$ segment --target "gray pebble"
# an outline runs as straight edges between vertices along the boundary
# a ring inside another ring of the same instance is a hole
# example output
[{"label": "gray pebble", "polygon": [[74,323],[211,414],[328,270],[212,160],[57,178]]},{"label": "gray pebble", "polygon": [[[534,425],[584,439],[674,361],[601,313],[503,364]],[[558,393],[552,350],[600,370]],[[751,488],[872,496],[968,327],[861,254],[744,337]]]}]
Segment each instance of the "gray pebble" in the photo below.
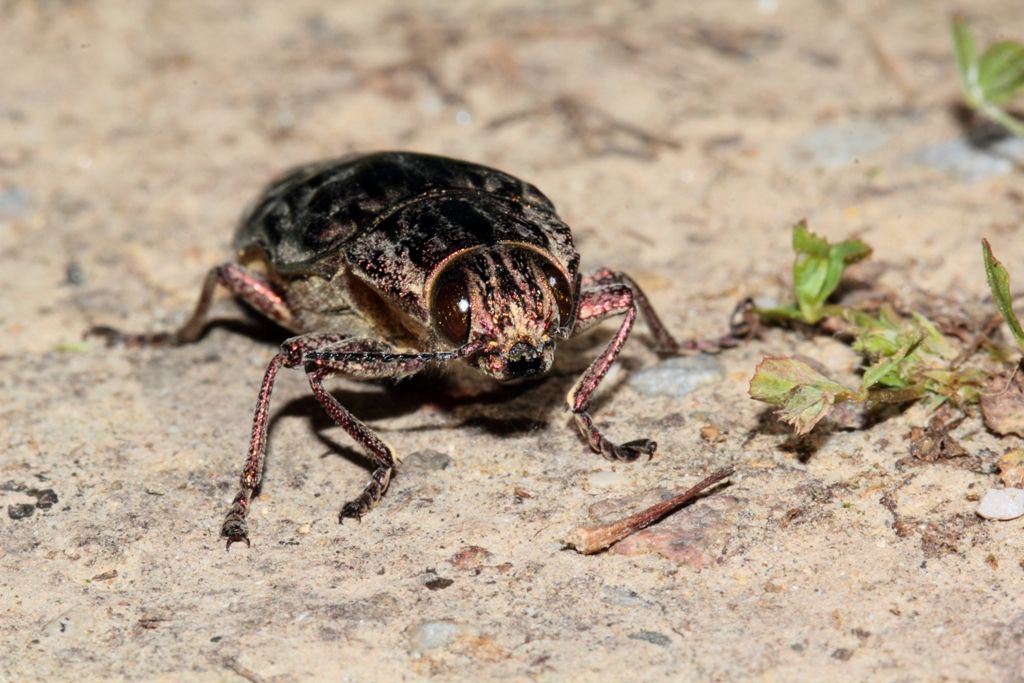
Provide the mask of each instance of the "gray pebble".
[{"label": "gray pebble", "polygon": [[404,471],[436,471],[443,470],[450,466],[452,462],[452,458],[444,453],[429,449],[425,449],[413,453],[401,459],[400,469]]},{"label": "gray pebble", "polygon": [[670,639],[666,636],[657,632],[644,630],[629,634],[628,638],[635,640],[645,641],[663,647],[668,647],[671,643]]},{"label": "gray pebble", "polygon": [[836,168],[856,164],[864,157],[884,145],[890,139],[890,133],[879,125],[864,121],[830,123],[817,127],[794,144],[791,151],[795,163],[801,164],[809,162],[819,166]]},{"label": "gray pebble", "polygon": [[922,147],[911,153],[908,160],[912,163],[948,172],[964,182],[969,183],[976,182],[992,176],[1008,174],[1013,170],[1015,163],[1024,163],[1024,140],[1016,138],[1006,138],[987,146],[981,146],[973,144],[963,137],[950,140]]},{"label": "gray pebble", "polygon": [[644,369],[631,375],[628,381],[629,386],[645,396],[657,396],[684,397],[702,386],[720,381],[726,376],[717,358],[706,355],[690,356],[672,358],[662,362],[653,367]]},{"label": "gray pebble", "polygon": [[15,504],[8,506],[8,514],[10,518],[15,520],[27,518],[33,515],[35,510],[35,506],[31,504]]},{"label": "gray pebble", "polygon": [[23,188],[15,186],[3,189],[0,189],[0,218],[19,218],[26,214],[30,205],[30,195],[29,191]]},{"label": "gray pebble", "polygon": [[977,514],[985,519],[996,520],[1012,520],[1024,515],[1024,489],[1014,488],[1006,488],[1004,489],[989,489],[982,499],[977,510]]},{"label": "gray pebble", "polygon": [[409,630],[410,640],[410,650],[419,652],[442,648],[451,644],[460,635],[462,628],[459,624],[448,621],[423,622]]}]

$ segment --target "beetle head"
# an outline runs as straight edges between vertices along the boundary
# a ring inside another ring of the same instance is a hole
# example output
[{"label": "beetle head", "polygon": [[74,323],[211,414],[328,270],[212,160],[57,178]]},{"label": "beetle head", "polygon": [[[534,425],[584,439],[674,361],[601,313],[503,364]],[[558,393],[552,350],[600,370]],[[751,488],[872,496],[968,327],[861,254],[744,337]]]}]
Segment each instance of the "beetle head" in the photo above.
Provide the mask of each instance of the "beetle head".
[{"label": "beetle head", "polygon": [[564,271],[551,259],[531,247],[514,244],[499,244],[479,248],[457,256],[440,269],[431,289],[431,317],[435,332],[449,343],[461,345],[469,343],[479,347],[467,360],[482,372],[500,381],[514,380],[544,374],[553,364],[555,340],[568,337],[573,326],[576,300],[574,288]]}]

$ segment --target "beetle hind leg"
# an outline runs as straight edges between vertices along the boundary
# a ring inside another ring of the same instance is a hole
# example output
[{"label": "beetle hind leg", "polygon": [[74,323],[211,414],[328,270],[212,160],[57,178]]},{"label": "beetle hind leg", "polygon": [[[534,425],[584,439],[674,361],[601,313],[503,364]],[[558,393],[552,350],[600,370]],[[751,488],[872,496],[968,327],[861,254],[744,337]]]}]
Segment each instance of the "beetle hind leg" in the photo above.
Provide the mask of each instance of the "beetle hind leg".
[{"label": "beetle hind leg", "polygon": [[85,334],[104,338],[108,346],[118,346],[131,347],[180,345],[194,342],[201,336],[206,324],[216,288],[222,286],[262,314],[286,328],[293,329],[295,325],[294,315],[281,294],[266,280],[237,263],[229,262],[214,267],[208,272],[193,313],[187,321],[174,332],[152,333],[127,333],[108,326],[93,326]]}]

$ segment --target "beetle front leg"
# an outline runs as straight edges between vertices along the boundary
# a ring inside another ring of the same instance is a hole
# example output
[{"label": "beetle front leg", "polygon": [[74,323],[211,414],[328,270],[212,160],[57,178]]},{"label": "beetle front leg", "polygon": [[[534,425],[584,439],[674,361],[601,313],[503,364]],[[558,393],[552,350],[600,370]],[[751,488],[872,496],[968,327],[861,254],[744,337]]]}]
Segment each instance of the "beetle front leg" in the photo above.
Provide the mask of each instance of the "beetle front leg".
[{"label": "beetle front leg", "polygon": [[262,314],[287,329],[295,329],[294,315],[281,294],[266,280],[237,263],[228,262],[214,267],[208,272],[193,314],[176,332],[152,333],[126,333],[107,326],[93,326],[86,334],[104,337],[108,345],[129,347],[179,345],[194,342],[199,338],[206,324],[216,288],[221,285]]},{"label": "beetle front leg", "polygon": [[378,501],[388,486],[394,467],[394,458],[390,448],[337,401],[322,385],[322,380],[333,373],[361,379],[398,377],[415,373],[431,363],[448,361],[467,356],[475,351],[475,347],[468,345],[460,349],[448,352],[402,353],[377,340],[348,338],[335,334],[311,334],[290,339],[282,345],[282,351],[272,359],[262,383],[255,413],[249,452],[240,482],[240,486],[223,524],[222,533],[229,547],[232,542],[241,541],[249,542],[245,518],[253,495],[260,485],[265,456],[269,401],[275,378],[280,367],[305,367],[313,393],[329,415],[351,436],[366,449],[375,468],[370,482],[359,497],[343,506],[339,517],[361,517]]},{"label": "beetle front leg", "polygon": [[314,394],[324,409],[338,425],[363,446],[374,466],[370,481],[357,498],[344,504],[339,514],[339,522],[346,518],[360,518],[379,502],[387,488],[393,473],[395,460],[392,449],[386,444],[362,422],[356,418],[331,394],[323,387],[322,380],[333,372],[323,367],[308,372],[309,382]]},{"label": "beetle front leg", "polygon": [[601,355],[593,361],[568,394],[567,403],[581,432],[593,450],[612,460],[633,461],[642,455],[652,456],[656,449],[656,443],[649,439],[640,439],[617,445],[607,439],[593,421],[587,409],[594,392],[620,352],[633,327],[639,307],[655,337],[659,351],[669,353],[678,351],[678,344],[658,318],[642,292],[628,276],[603,269],[584,279],[573,333],[578,333],[613,315],[625,314],[619,330]]},{"label": "beetle front leg", "polygon": [[[681,346],[660,319],[642,290],[631,277],[624,273],[603,268],[582,278],[581,285],[583,295],[599,296],[604,289],[614,290],[625,286],[631,291],[633,300],[643,317],[655,340],[654,350],[661,354],[675,354],[680,351]],[[578,314],[573,334],[577,334],[615,313],[608,313],[608,315],[585,318]]]}]

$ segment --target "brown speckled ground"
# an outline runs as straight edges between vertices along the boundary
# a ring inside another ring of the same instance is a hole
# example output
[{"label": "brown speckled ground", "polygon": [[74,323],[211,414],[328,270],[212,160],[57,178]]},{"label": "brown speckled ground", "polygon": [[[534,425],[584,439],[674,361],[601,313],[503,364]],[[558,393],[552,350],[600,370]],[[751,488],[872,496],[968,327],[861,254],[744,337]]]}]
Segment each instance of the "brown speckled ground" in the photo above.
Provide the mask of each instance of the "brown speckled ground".
[{"label": "brown speckled ground", "polygon": [[[446,400],[429,381],[389,390],[336,382],[337,394],[408,456],[431,448],[452,458],[447,469],[430,469],[437,458],[414,456],[379,508],[359,524],[336,525],[336,509],[367,475],[345,436],[321,417],[300,373],[286,373],[277,388],[266,486],[253,511],[253,547],[225,552],[217,533],[242,460],[259,378],[275,347],[264,328],[253,336],[219,325],[195,346],[174,350],[108,351],[79,337],[91,323],[153,330],[173,325],[190,308],[206,267],[225,258],[235,219],[265,181],[292,163],[357,150],[408,148],[470,158],[525,176],[551,196],[575,230],[585,266],[610,265],[636,275],[680,336],[715,334],[740,296],[783,296],[790,224],[801,216],[830,238],[858,234],[880,253],[880,285],[901,293],[918,286],[968,302],[984,300],[977,239],[988,234],[1011,271],[1022,277],[1020,170],[971,182],[912,162],[915,151],[962,135],[951,108],[957,94],[945,23],[953,10],[967,8],[984,39],[1024,35],[1019,2],[829,3],[810,0],[712,3],[574,2],[400,3],[103,2],[0,0],[0,572],[0,680],[414,680],[418,679],[605,680],[1023,680],[1024,521],[985,524],[975,517],[973,497],[994,483],[992,475],[940,464],[897,469],[916,410],[863,431],[826,433],[813,452],[795,449],[744,391],[760,354],[800,352],[849,370],[856,359],[835,342],[778,333],[720,357],[726,378],[681,399],[643,396],[618,375],[595,414],[614,436],[656,436],[660,454],[649,464],[613,465],[586,451],[558,403],[600,339],[569,345],[550,381],[515,392],[490,392],[477,401]],[[629,498],[634,506],[730,463],[740,469],[731,487],[668,521],[674,553],[584,557],[559,549],[558,539],[601,501]],[[968,420],[958,432],[967,448],[989,461],[1010,445]],[[25,489],[53,489],[59,502],[19,520],[8,514],[35,500]],[[624,363],[633,373],[657,361],[638,339],[628,345]],[[823,150],[821,134],[851,137],[854,151]],[[244,318],[237,307],[222,304],[223,317]]]}]

